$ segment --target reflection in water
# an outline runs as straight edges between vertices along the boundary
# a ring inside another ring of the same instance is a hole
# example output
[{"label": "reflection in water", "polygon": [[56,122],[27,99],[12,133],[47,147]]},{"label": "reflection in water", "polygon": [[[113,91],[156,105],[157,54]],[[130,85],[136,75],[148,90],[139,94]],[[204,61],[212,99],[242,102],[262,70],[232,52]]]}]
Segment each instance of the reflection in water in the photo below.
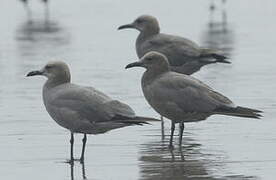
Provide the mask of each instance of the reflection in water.
[{"label": "reflection in water", "polygon": [[[210,13],[209,22],[207,27],[204,31],[202,35],[202,44],[206,47],[210,48],[219,49],[226,53],[229,56],[231,56],[233,50],[234,42],[234,33],[232,28],[227,19],[227,13],[225,5],[226,1],[227,0],[222,0],[221,9],[217,6],[215,6],[214,1],[210,1],[210,9],[209,7]],[[219,15],[220,18],[218,20],[214,20],[216,19],[215,15]]]},{"label": "reflection in water", "polygon": [[[221,177],[218,175],[214,176],[212,172],[215,168],[217,172],[218,171],[224,171],[225,161],[226,157],[216,152],[213,154],[205,152],[204,154],[202,151],[202,145],[196,142],[196,140],[184,136],[184,146],[180,149],[176,149],[173,151],[169,150],[166,143],[163,143],[159,141],[151,142],[147,144],[143,144],[140,149],[140,173],[141,179],[146,180],[148,179],[153,180],[172,179],[177,180],[181,180],[185,179],[194,180],[207,179],[205,180],[220,179],[256,179],[256,177],[251,177],[240,175],[232,175]],[[222,172],[222,173],[216,172],[215,174],[226,174]]]},{"label": "reflection in water", "polygon": [[[75,179],[74,174],[74,164],[71,163],[70,166],[70,174],[71,180],[74,180]],[[86,176],[85,167],[85,163],[80,163],[82,167],[82,177],[84,180],[87,179]]]},{"label": "reflection in water", "polygon": [[43,22],[45,21],[33,21],[31,22],[27,21],[20,25],[16,32],[16,38],[18,45],[19,52],[21,57],[26,57],[31,58],[36,55],[48,54],[52,56],[62,54],[59,50],[65,50],[62,48],[70,43],[70,34],[63,29],[57,22],[49,21]]},{"label": "reflection in water", "polygon": [[203,158],[203,154],[200,153],[200,148],[201,144],[194,143],[192,139],[188,139],[184,137],[185,143],[184,141],[185,146],[181,149],[175,149],[174,151],[170,151],[165,143],[159,142],[152,142],[148,144],[143,144],[141,150],[140,166],[141,170],[140,169],[142,179],[169,179],[171,178],[176,180],[179,179],[186,179],[184,178],[196,179],[210,177],[207,171],[205,165],[209,162],[204,162]]}]

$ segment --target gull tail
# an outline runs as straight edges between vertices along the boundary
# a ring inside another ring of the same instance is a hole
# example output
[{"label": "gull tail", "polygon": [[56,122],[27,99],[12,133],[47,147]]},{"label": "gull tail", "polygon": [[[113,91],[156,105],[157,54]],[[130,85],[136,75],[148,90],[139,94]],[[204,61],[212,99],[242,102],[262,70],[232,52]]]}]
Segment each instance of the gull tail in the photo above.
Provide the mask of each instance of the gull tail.
[{"label": "gull tail", "polygon": [[229,108],[218,109],[217,113],[219,114],[233,116],[249,118],[251,118],[259,119],[263,116],[259,113],[263,113],[264,112],[256,109],[254,109],[243,107],[238,106],[234,108],[231,108],[227,107]]},{"label": "gull tail", "polygon": [[214,61],[208,61],[211,63],[225,63],[229,64],[232,62],[225,60],[229,58],[228,57],[224,55],[221,51],[212,49],[204,48],[201,49],[201,53],[200,57],[204,58],[208,58],[217,59]]},{"label": "gull tail", "polygon": [[148,122],[160,121],[160,120],[153,118],[140,116],[128,117],[123,116],[119,115],[116,116],[112,119],[117,121],[116,122],[122,123],[130,125],[138,125],[151,124]]}]

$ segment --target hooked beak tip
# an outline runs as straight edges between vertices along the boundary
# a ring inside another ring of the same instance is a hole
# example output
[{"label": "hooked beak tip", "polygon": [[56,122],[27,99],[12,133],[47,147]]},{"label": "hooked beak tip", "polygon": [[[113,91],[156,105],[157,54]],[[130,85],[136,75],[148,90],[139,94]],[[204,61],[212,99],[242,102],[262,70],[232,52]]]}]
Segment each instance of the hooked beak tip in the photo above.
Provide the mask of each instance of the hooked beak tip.
[{"label": "hooked beak tip", "polygon": [[129,63],[126,67],[125,65],[125,69],[127,69],[131,68],[130,64]]}]

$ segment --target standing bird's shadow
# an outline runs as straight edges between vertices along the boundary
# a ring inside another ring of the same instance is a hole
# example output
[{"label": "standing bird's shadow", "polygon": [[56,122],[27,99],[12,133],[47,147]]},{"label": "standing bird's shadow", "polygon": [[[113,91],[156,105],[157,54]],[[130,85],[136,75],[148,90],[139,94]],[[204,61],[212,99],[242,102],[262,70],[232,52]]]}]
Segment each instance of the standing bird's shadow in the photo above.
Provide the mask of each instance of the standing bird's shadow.
[{"label": "standing bird's shadow", "polygon": [[[29,4],[29,0],[20,0],[23,4],[27,14],[28,22],[31,23],[33,22],[33,16],[32,11]],[[41,0],[41,1],[44,5],[44,18],[45,22],[49,21],[50,15],[49,4],[49,0]]]}]

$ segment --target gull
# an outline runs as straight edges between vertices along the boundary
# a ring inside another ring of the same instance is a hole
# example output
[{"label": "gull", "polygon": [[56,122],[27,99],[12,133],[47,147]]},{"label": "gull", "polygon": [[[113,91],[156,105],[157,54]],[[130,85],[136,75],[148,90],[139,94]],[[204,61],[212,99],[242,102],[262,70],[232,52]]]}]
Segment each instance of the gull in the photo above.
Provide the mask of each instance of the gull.
[{"label": "gull", "polygon": [[165,55],[158,52],[150,52],[146,54],[138,61],[127,65],[126,68],[139,67],[147,68],[142,77],[142,88],[144,96],[153,109],[163,116],[171,120],[171,134],[169,147],[173,149],[173,137],[176,123],[180,123],[180,130],[179,145],[182,146],[182,137],[184,129],[184,123],[189,122],[198,122],[207,119],[209,116],[218,114],[221,115],[233,116],[251,118],[261,118],[260,114],[262,111],[245,107],[237,106],[228,98],[214,90],[202,82],[188,75],[183,74],[170,71],[168,59]]},{"label": "gull", "polygon": [[204,66],[209,64],[218,63],[231,63],[225,59],[227,58],[223,53],[216,49],[203,48],[198,45],[194,42],[188,39],[179,36],[161,33],[158,20],[154,17],[149,15],[143,15],[138,17],[135,21],[129,24],[123,25],[118,28],[119,30],[129,28],[137,29],[140,33],[136,40],[136,52],[139,58],[143,56],[148,52],[152,51],[156,51],[161,53],[165,55],[168,59],[171,70],[177,72],[185,74],[190,75],[200,70]]},{"label": "gull", "polygon": [[34,76],[39,75],[47,77],[47,80],[43,87],[43,101],[47,111],[52,118],[61,126],[69,130],[71,134],[70,145],[71,143],[71,154],[69,163],[73,164],[74,160],[73,153],[74,133],[80,133],[85,135],[82,140],[83,144],[80,160],[82,164],[84,161],[84,155],[87,138],[87,134],[100,134],[105,133],[111,130],[128,126],[148,124],[148,121],[155,121],[156,119],[138,116],[137,117],[131,107],[117,100],[114,100],[105,94],[91,87],[77,85],[70,82],[71,77],[68,65],[61,61],[51,61],[40,70],[28,72],[27,76]]}]

